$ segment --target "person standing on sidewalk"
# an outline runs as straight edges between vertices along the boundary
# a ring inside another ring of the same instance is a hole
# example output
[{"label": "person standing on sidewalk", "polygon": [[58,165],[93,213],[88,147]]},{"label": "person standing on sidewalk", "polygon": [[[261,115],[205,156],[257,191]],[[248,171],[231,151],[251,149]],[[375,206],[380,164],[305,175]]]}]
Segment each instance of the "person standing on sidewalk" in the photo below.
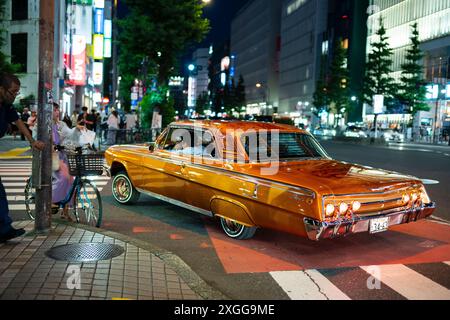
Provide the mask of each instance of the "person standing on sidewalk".
[{"label": "person standing on sidewalk", "polygon": [[[5,135],[9,123],[15,123],[16,126],[29,142],[32,148],[39,150],[43,149],[45,145],[43,142],[34,140],[28,129],[19,117],[12,105],[20,90],[20,81],[16,76],[6,73],[0,73],[0,138]],[[14,229],[12,226],[12,220],[9,215],[9,211],[6,193],[0,177],[0,243],[2,243],[22,235],[26,232],[24,229]]]}]

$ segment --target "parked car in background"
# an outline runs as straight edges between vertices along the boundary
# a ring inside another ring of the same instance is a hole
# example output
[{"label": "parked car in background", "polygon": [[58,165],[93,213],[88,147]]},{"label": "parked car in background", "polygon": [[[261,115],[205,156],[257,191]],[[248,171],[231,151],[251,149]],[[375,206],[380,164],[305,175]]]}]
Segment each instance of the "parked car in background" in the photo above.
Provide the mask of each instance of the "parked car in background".
[{"label": "parked car in background", "polygon": [[337,135],[337,131],[334,129],[330,127],[317,127],[312,132],[314,136],[319,137],[334,137]]},{"label": "parked car in background", "polygon": [[360,138],[367,138],[367,134],[366,133],[363,129],[362,127],[352,126],[348,126],[344,132],[343,134],[345,137]]},{"label": "parked car in background", "polygon": [[[392,129],[378,129],[377,136],[379,138],[381,138],[388,142],[394,142],[401,143],[405,141],[405,137],[404,134]],[[369,132],[369,137],[371,138],[375,138],[375,130],[373,127]]]},{"label": "parked car in background", "polygon": [[309,133],[292,126],[270,123],[235,121],[184,121],[170,124],[152,145],[126,145],[110,147],[105,154],[108,174],[113,177],[112,185],[112,195],[119,204],[127,205],[137,201],[141,193],[160,199],[219,220],[223,230],[230,238],[242,240],[251,238],[258,228],[274,229],[315,240],[326,239],[362,232],[373,234],[386,231],[392,226],[416,221],[431,216],[436,206],[430,199],[421,180],[415,177],[338,161],[331,159],[316,139]]}]

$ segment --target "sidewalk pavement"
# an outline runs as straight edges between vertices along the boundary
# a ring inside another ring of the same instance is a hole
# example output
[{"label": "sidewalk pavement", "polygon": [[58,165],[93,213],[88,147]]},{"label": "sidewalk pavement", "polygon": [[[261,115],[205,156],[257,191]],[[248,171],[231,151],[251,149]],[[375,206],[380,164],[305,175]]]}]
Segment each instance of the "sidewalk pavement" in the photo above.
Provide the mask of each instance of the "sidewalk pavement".
[{"label": "sidewalk pavement", "polygon": [[0,139],[0,159],[24,159],[31,158],[32,152],[28,141],[23,141],[20,139],[20,135],[18,135],[15,140],[12,136],[6,136]]},{"label": "sidewalk pavement", "polygon": [[[0,160],[15,159],[31,159],[33,154],[28,141],[23,141],[20,139],[20,135],[18,135],[15,140],[13,136],[5,136],[2,138],[0,138]],[[104,144],[101,144],[99,138],[97,137],[94,143],[95,147],[102,151],[106,150],[109,146]]]},{"label": "sidewalk pavement", "polygon": [[[55,220],[49,233],[45,235],[35,234],[33,221],[21,221],[14,224],[15,228],[24,228],[28,232],[23,236],[0,245],[0,300],[149,300],[179,300],[228,299],[224,295],[210,287],[179,258],[171,253],[164,251],[144,242],[115,233],[82,225]],[[53,260],[45,255],[48,250],[59,245],[97,243],[120,245],[124,249],[124,253],[113,259],[87,263],[73,263]],[[79,270],[81,288],[71,289],[76,283],[73,270]]]}]

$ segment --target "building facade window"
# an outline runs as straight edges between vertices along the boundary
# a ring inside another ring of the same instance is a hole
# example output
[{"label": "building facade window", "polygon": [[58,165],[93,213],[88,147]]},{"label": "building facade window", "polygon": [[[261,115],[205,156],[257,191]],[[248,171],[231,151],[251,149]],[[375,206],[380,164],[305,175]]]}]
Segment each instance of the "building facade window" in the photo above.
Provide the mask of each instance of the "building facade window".
[{"label": "building facade window", "polygon": [[15,0],[11,1],[11,20],[15,21],[16,20],[27,20],[28,18],[28,0]]},{"label": "building facade window", "polygon": [[19,65],[18,73],[26,73],[27,71],[28,42],[28,33],[17,33],[15,34],[11,34],[11,63]]}]

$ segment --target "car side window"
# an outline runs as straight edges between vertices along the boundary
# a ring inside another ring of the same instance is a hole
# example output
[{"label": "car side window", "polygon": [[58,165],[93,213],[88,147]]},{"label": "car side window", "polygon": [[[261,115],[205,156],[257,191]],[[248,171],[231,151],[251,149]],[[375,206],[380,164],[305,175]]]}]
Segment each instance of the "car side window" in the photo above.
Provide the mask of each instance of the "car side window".
[{"label": "car side window", "polygon": [[174,128],[170,130],[164,146],[163,150],[186,156],[197,156],[216,157],[216,147],[213,134],[208,131],[198,130],[183,128]]},{"label": "car side window", "polygon": [[190,146],[190,133],[188,129],[176,128],[170,128],[170,129],[163,145],[161,149],[166,150],[164,151],[175,152],[181,150]]}]

